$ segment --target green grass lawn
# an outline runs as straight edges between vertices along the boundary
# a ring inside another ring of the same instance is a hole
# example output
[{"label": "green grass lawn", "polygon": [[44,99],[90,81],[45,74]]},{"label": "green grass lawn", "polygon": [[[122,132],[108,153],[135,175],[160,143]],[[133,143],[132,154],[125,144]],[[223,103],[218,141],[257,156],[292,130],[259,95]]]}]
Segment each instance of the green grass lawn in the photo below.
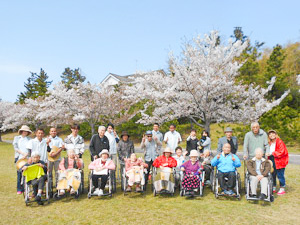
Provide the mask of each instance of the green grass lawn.
[{"label": "green grass lawn", "polygon": [[[148,191],[145,195],[135,194],[124,196],[119,187],[116,194],[112,198],[106,197],[101,198],[95,197],[88,199],[86,193],[77,200],[73,199],[65,199],[58,201],[51,200],[50,205],[39,206],[35,203],[29,206],[25,206],[23,196],[17,196],[16,191],[16,170],[13,161],[14,154],[11,144],[0,143],[1,158],[0,161],[0,178],[1,182],[0,191],[0,223],[3,224],[112,224],[134,224],[138,223],[149,224],[262,224],[295,224],[299,223],[300,191],[300,175],[299,177],[300,166],[293,165],[289,165],[286,171],[287,185],[287,194],[283,196],[275,196],[275,202],[271,204],[267,203],[255,203],[247,202],[243,195],[241,201],[226,199],[216,200],[211,190],[206,189],[204,198],[188,199],[179,196],[178,191],[174,197],[164,196],[153,197],[149,186]],[[89,162],[88,154],[86,154],[84,159],[86,168]],[[84,174],[88,174],[87,168]],[[87,186],[87,180],[84,185]]]}]

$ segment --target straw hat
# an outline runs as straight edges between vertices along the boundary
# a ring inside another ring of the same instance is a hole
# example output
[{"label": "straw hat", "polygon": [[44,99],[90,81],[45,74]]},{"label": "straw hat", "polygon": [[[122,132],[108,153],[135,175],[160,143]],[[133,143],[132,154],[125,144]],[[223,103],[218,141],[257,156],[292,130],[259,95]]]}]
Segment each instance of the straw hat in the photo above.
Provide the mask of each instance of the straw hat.
[{"label": "straw hat", "polygon": [[172,150],[171,149],[167,147],[167,148],[164,149],[163,153],[172,153]]},{"label": "straw hat", "polygon": [[270,130],[269,129],[268,134],[273,133],[277,134],[278,133],[274,130]]},{"label": "straw hat", "polygon": [[21,134],[22,131],[26,131],[29,132],[30,135],[32,132],[28,126],[26,125],[21,125],[23,126],[19,129],[18,133]]},{"label": "straw hat", "polygon": [[109,157],[109,151],[107,149],[103,149],[99,154],[100,158],[102,155],[103,154],[107,154]]},{"label": "straw hat", "polygon": [[27,162],[27,158],[22,158],[24,159],[21,159],[16,162],[16,166],[17,170],[18,170],[24,166]]},{"label": "straw hat", "polygon": [[190,157],[194,156],[199,157],[199,155],[197,151],[198,150],[191,150],[190,155]]}]

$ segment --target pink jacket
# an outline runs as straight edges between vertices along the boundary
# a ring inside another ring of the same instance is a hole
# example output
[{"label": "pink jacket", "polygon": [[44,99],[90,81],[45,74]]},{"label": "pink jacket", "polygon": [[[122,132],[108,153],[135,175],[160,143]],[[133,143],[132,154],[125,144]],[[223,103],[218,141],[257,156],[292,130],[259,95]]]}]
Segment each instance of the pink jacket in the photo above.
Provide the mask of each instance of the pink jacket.
[{"label": "pink jacket", "polygon": [[[99,158],[95,160],[89,164],[88,169],[93,170],[97,168],[100,168],[102,165],[102,160],[103,159]],[[111,170],[115,170],[115,165],[113,161],[109,159],[108,158],[104,166],[103,167],[103,168]]]}]

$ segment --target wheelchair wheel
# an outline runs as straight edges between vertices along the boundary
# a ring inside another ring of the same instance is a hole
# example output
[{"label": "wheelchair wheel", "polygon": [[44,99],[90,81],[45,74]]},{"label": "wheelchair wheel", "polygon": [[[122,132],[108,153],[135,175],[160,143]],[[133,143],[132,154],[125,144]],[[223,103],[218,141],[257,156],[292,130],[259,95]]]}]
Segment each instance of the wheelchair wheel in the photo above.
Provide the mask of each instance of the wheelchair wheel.
[{"label": "wheelchair wheel", "polygon": [[155,189],[154,187],[153,194],[154,198],[157,194]]},{"label": "wheelchair wheel", "polygon": [[181,197],[184,196],[184,190],[180,190],[180,195]]},{"label": "wheelchair wheel", "polygon": [[87,196],[89,200],[91,197],[91,193],[88,193]]},{"label": "wheelchair wheel", "polygon": [[270,202],[274,202],[274,198],[273,193],[270,197]]}]

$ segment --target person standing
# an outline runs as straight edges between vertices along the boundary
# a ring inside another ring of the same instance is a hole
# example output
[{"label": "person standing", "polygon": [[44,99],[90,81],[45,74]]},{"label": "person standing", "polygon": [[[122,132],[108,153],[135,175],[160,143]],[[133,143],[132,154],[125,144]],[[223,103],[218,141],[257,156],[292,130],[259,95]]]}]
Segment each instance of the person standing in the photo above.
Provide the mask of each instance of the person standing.
[{"label": "person standing", "polygon": [[197,137],[196,136],[196,130],[191,130],[191,132],[188,138],[187,139],[186,149],[187,151],[186,156],[189,156],[191,150],[195,150],[199,151],[198,150],[199,145],[198,147],[199,142],[198,144],[199,141]]},{"label": "person standing", "polygon": [[[80,126],[76,124],[75,124],[71,126],[71,131],[73,132],[69,135],[67,137],[64,141],[66,150],[74,150],[74,151],[77,156],[77,157],[82,158],[82,156],[85,150],[84,148],[85,146],[83,137],[81,137],[78,133],[80,129]],[[83,163],[82,159],[81,162]]]},{"label": "person standing", "polygon": [[254,122],[252,123],[251,124],[251,131],[247,133],[246,134],[244,140],[243,153],[244,157],[243,155],[244,160],[249,159],[253,159],[251,158],[255,157],[255,149],[260,148],[263,150],[264,155],[269,153],[270,149],[268,141],[268,137],[266,133],[261,129],[260,130],[260,126],[258,122]]},{"label": "person standing", "polygon": [[219,138],[218,143],[217,152],[220,153],[222,152],[223,145],[226,143],[229,143],[231,146],[231,152],[232,154],[236,154],[238,150],[238,142],[237,137],[233,136],[232,137],[233,131],[230,127],[227,127],[224,132],[226,136]]},{"label": "person standing", "polygon": [[150,174],[150,170],[152,167],[154,161],[159,155],[159,149],[162,145],[162,144],[158,138],[157,136],[153,136],[152,131],[147,131],[145,135],[144,134],[142,140],[141,145],[141,149],[144,150],[144,156],[145,162],[148,166],[147,168],[147,172],[145,175],[145,187],[147,186],[149,174]]},{"label": "person standing", "polygon": [[57,131],[55,127],[51,127],[49,132],[50,134],[48,138],[47,139],[47,150],[49,153],[50,158],[48,158],[48,166],[49,178],[52,182],[53,180],[53,175],[52,173],[54,168],[55,176],[56,183],[57,185],[58,177],[58,171],[59,165],[61,158],[60,156],[61,152],[64,148],[64,144],[61,138],[57,136]]},{"label": "person standing", "polygon": [[98,129],[98,134],[94,134],[91,139],[89,148],[90,150],[91,157],[91,161],[93,161],[99,157],[99,153],[104,149],[106,149],[109,151],[110,151],[110,147],[108,138],[105,136],[105,132],[106,130],[105,126],[99,126]]},{"label": "person standing", "polygon": [[45,134],[44,129],[40,128],[38,128],[35,133],[36,137],[28,142],[26,148],[28,149],[30,157],[32,152],[38,152],[40,156],[40,160],[46,163],[48,163],[47,148],[47,143],[45,138],[44,137]]},{"label": "person standing", "polygon": [[270,130],[268,133],[270,149],[270,159],[273,163],[274,170],[272,174],[273,178],[273,183],[274,187],[273,188],[273,192],[275,192],[276,190],[276,175],[278,179],[280,184],[280,188],[278,192],[277,193],[277,195],[284,195],[285,193],[285,187],[286,185],[284,172],[285,174],[285,168],[287,165],[289,160],[289,156],[288,151],[284,142],[279,138],[275,130]]},{"label": "person standing", "polygon": [[[28,149],[26,147],[31,138],[29,136],[32,132],[28,126],[24,125],[18,130],[19,135],[14,137],[13,144],[14,149],[15,151],[14,162],[16,163],[18,160],[27,159],[29,155]],[[21,184],[22,172],[18,170],[17,171],[17,194],[22,194],[23,192],[23,187]]]},{"label": "person standing", "polygon": [[169,126],[169,130],[166,134],[165,133],[164,140],[167,145],[167,147],[171,149],[173,154],[174,152],[175,154],[175,150],[178,145],[182,140],[180,133],[176,131],[176,125],[172,124]]},{"label": "person standing", "polygon": [[[163,143],[163,135],[159,130],[159,125],[158,123],[154,123],[152,132],[153,138],[156,137],[157,137],[158,140],[162,143]],[[162,145],[158,147],[159,154],[161,155],[162,153],[161,151]]]},{"label": "person standing", "polygon": [[211,141],[210,136],[208,131],[204,130],[202,133],[201,140],[200,138],[199,145],[200,153],[202,153],[206,150],[209,150],[210,152],[211,148]]}]

